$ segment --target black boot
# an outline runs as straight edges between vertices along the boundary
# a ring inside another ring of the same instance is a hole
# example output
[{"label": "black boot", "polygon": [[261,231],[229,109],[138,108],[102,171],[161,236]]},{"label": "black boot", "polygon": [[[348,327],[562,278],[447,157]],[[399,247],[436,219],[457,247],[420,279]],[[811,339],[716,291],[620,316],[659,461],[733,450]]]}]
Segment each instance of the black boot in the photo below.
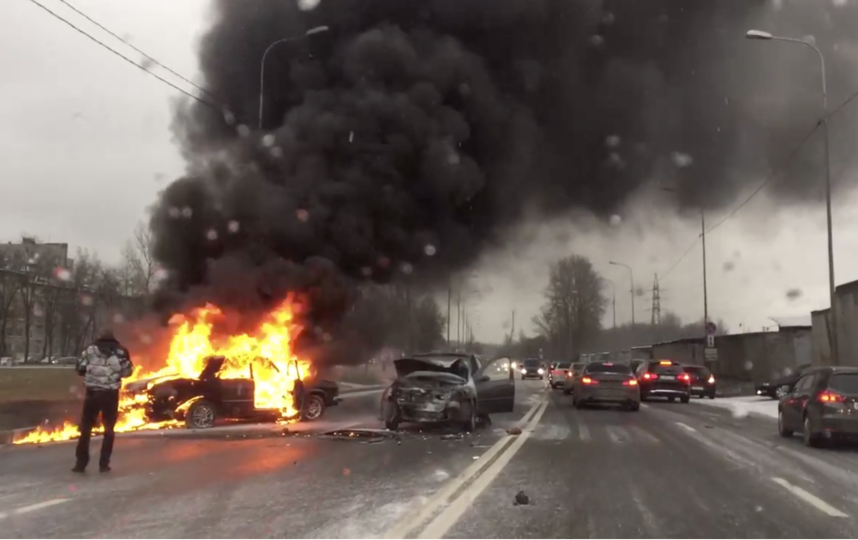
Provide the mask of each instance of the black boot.
[{"label": "black boot", "polygon": [[77,464],[70,470],[74,473],[76,473],[80,474],[85,473],[86,465]]}]

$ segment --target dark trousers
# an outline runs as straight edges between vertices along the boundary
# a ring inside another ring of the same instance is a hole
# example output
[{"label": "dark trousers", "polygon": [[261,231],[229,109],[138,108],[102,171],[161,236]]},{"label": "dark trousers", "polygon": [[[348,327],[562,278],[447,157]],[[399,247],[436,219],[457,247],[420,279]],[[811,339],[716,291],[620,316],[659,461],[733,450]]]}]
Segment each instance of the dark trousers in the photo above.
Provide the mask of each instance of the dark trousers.
[{"label": "dark trousers", "polygon": [[119,390],[95,390],[87,389],[81,419],[79,426],[80,436],[76,451],[77,466],[86,467],[89,461],[89,450],[91,434],[100,413],[104,433],[99,463],[100,467],[109,467],[114,441],[114,428],[118,418]]}]

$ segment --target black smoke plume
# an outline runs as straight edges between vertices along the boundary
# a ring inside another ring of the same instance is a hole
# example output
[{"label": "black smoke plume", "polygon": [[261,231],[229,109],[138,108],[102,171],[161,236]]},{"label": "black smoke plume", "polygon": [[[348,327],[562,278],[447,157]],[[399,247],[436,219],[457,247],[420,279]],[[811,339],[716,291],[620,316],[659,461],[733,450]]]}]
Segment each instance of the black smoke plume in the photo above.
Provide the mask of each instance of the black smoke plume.
[{"label": "black smoke plume", "polygon": [[[152,219],[157,256],[169,274],[161,306],[195,294],[248,308],[296,289],[313,291],[313,317],[334,324],[354,302],[344,277],[384,281],[400,275],[420,284],[441,282],[453,272],[467,267],[534,209],[547,217],[579,207],[608,216],[650,181],[667,182],[677,187],[681,206],[723,206],[776,165],[819,116],[816,66],[812,53],[789,45],[744,40],[744,32],[753,26],[788,35],[812,34],[830,57],[831,89],[848,87],[843,51],[854,45],[858,7],[824,0],[326,0],[312,10],[302,10],[294,0],[213,0],[214,22],[201,42],[200,61],[205,84],[217,101],[216,108],[195,102],[181,108],[174,124],[188,162],[188,174],[165,189]],[[794,201],[813,193],[818,154],[810,150],[795,164],[796,173],[775,186],[776,192]],[[261,58],[269,44],[324,24],[331,30],[277,46],[268,54],[265,69],[263,130],[257,129]]]}]

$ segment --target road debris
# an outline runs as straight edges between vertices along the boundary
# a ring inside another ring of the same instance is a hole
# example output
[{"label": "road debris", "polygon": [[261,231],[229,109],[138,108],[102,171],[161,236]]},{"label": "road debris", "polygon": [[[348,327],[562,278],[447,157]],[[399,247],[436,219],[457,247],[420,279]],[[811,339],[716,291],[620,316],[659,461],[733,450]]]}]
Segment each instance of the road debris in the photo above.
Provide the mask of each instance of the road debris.
[{"label": "road debris", "polygon": [[516,426],[515,426],[508,428],[506,432],[510,435],[520,435],[522,432],[521,428]]},{"label": "road debris", "polygon": [[515,495],[514,502],[514,506],[525,505],[529,505],[530,501],[529,497],[522,489]]}]

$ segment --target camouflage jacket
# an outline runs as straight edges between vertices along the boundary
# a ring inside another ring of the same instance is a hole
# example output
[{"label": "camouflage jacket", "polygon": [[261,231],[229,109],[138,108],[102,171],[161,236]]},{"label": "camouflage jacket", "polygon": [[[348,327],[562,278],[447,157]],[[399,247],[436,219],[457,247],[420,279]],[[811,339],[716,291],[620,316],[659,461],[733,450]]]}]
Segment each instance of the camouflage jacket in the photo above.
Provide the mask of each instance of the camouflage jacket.
[{"label": "camouflage jacket", "polygon": [[77,373],[84,377],[84,382],[87,389],[98,390],[119,390],[121,386],[121,379],[130,376],[134,370],[129,353],[117,340],[99,339],[83,351],[77,363]]}]

